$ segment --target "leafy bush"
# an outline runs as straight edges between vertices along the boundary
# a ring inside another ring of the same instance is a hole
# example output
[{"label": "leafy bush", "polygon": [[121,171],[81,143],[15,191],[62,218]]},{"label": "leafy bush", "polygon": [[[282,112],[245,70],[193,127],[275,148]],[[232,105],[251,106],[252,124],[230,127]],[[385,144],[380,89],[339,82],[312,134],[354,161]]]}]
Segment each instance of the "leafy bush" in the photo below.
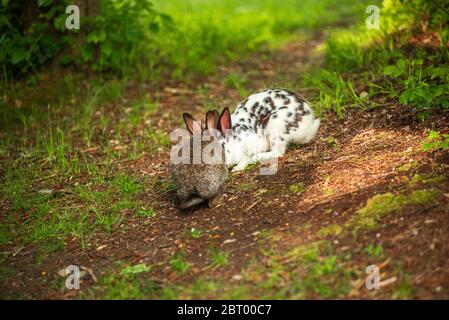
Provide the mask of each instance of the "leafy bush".
[{"label": "leafy bush", "polygon": [[100,71],[110,70],[120,72],[154,58],[158,53],[151,40],[161,27],[170,27],[172,22],[171,18],[167,15],[156,11],[153,6],[152,2],[148,0],[103,0],[101,13],[94,21],[91,30],[87,36],[87,43],[82,50],[81,59],[83,63],[87,62],[91,63],[93,70]]},{"label": "leafy bush", "polygon": [[[340,18],[341,11],[348,12],[361,7],[358,0],[349,0],[342,4],[338,1],[332,0],[315,1],[311,0],[284,0],[281,5],[277,0],[230,0],[190,1],[178,0],[166,1],[156,0],[155,4],[158,10],[165,12],[173,18],[174,29],[171,33],[163,32],[157,34],[155,39],[162,56],[166,57],[173,70],[172,75],[178,79],[193,74],[204,74],[209,73],[215,69],[217,63],[224,58],[236,60],[248,53],[264,47],[277,46],[290,36],[292,30],[322,27],[331,24]],[[343,10],[334,10],[337,5],[346,8]]]},{"label": "leafy bush", "polygon": [[[56,54],[67,42],[67,37],[63,36],[62,32],[64,29],[64,14],[66,1],[38,0],[34,6],[34,1],[16,0],[12,1],[4,0],[0,4],[0,62],[3,74],[24,73],[37,68],[52,59]],[[34,21],[25,21],[25,8],[32,12],[35,19]]]},{"label": "leafy bush", "polygon": [[[54,58],[63,49],[72,47],[72,50],[65,50],[65,56],[61,60],[64,64],[75,62],[79,65],[87,65],[96,71],[107,71],[121,72],[144,61],[156,61],[155,57],[157,52],[151,40],[163,24],[169,26],[171,22],[170,17],[155,10],[151,1],[147,0],[101,0],[101,14],[95,17],[85,17],[81,12],[81,31],[68,31],[65,26],[65,22],[68,15],[64,12],[70,1],[39,0],[35,3],[23,0],[15,1],[2,0],[0,7],[0,29],[2,33],[0,37],[0,63],[4,73],[12,74],[25,73],[38,68]],[[23,13],[28,11],[32,12],[31,16]]]},{"label": "leafy bush", "polygon": [[[383,0],[381,5],[379,30],[367,29],[364,23],[349,29],[339,29],[332,32],[326,43],[326,69],[306,78],[306,82],[320,88],[317,105],[321,110],[332,111],[341,116],[344,109],[353,106],[377,105],[375,101],[369,101],[369,97],[379,94],[396,100],[403,105],[408,105],[423,109],[440,108],[449,108],[449,69],[448,28],[449,18],[443,6],[434,1],[412,0]],[[362,93],[367,99],[360,99]],[[357,93],[353,88],[357,88]],[[427,111],[420,115],[425,115]]]},{"label": "leafy bush", "polygon": [[436,131],[432,130],[431,130],[428,135],[423,145],[422,144],[422,149],[425,151],[429,151],[448,150],[449,148],[449,134],[442,134]]},{"label": "leafy bush", "polygon": [[[298,28],[308,29],[331,24],[340,18],[341,12],[352,12],[354,3],[359,5],[357,0],[347,0],[343,5],[335,0],[314,1],[310,0],[284,0],[281,6],[276,0],[248,0],[243,3],[237,0],[186,1],[180,0],[167,1],[155,0],[101,0],[101,14],[86,16],[81,9],[81,30],[65,30],[65,7],[69,4],[69,0],[39,0],[35,2],[20,0],[14,1],[2,0],[0,15],[0,28],[2,32],[0,39],[0,62],[7,74],[25,73],[40,67],[60,54],[62,64],[72,64],[99,72],[110,72],[135,76],[137,70],[139,75],[153,77],[163,73],[179,78],[184,78],[194,74],[206,74],[212,72],[221,59],[236,59],[249,52],[259,49],[264,46],[277,46],[290,36],[290,32]],[[36,9],[37,14],[26,16],[21,13],[30,8]],[[333,10],[338,5],[339,11]]]}]

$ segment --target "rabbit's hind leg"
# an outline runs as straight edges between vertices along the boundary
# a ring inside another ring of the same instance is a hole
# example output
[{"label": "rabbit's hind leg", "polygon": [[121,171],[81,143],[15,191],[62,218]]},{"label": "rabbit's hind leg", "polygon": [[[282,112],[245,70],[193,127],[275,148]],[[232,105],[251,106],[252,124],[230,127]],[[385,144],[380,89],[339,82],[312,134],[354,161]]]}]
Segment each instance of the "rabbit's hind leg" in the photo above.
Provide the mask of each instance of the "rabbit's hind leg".
[{"label": "rabbit's hind leg", "polygon": [[223,187],[221,187],[218,191],[216,195],[215,195],[211,198],[208,201],[208,207],[211,208],[215,206],[216,206],[220,199],[223,193]]},{"label": "rabbit's hind leg", "polygon": [[250,160],[246,155],[239,163],[232,168],[231,172],[235,172],[242,171],[246,168],[246,166],[250,164]]},{"label": "rabbit's hind leg", "polygon": [[284,139],[284,141],[277,141],[276,143],[272,142],[272,150],[267,152],[262,152],[257,154],[250,158],[250,163],[254,163],[258,162],[262,163],[268,161],[274,160],[279,158],[280,157],[284,156],[285,152],[286,152],[287,144]]}]

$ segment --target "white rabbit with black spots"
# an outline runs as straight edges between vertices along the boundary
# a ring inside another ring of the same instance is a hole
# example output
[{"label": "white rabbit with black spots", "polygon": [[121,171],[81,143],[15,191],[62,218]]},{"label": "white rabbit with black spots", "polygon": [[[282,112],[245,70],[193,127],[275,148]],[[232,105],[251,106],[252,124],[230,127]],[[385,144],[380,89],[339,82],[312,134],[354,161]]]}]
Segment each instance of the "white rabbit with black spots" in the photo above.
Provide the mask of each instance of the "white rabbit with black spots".
[{"label": "white rabbit with black spots", "polygon": [[235,112],[231,115],[228,108],[223,109],[218,121],[218,129],[225,134],[222,138],[225,148],[226,165],[230,166],[235,165],[231,171],[241,171],[249,164],[271,160],[284,155],[289,144],[293,143],[304,144],[308,143],[315,137],[321,121],[315,117],[313,111],[305,99],[297,93],[287,89],[268,89],[251,95],[237,106]]}]

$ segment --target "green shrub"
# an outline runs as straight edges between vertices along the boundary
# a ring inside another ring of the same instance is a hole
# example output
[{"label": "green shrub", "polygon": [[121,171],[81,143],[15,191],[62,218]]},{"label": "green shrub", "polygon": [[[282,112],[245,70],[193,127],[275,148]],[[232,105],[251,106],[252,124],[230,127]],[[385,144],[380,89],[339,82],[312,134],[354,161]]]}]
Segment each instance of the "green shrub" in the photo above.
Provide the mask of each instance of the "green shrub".
[{"label": "green shrub", "polygon": [[[0,60],[1,72],[8,75],[17,74],[22,74],[36,69],[53,58],[67,42],[67,37],[62,33],[64,26],[65,9],[67,1],[40,0],[36,1],[14,0],[15,1],[4,0],[0,2]],[[27,17],[25,8],[28,8],[35,18],[34,21],[24,21]]]},{"label": "green shrub", "polygon": [[167,15],[158,12],[154,9],[152,1],[146,0],[102,0],[101,5],[101,13],[93,22],[92,29],[87,35],[87,42],[81,51],[81,62],[89,62],[92,66],[93,70],[100,71],[111,70],[117,72],[122,72],[133,66],[135,67],[150,60],[157,52],[156,48],[152,40],[154,36],[162,27],[166,27],[171,25],[171,18]]},{"label": "green shrub", "polygon": [[[370,99],[371,96],[382,95],[396,100],[403,105],[408,105],[422,109],[449,108],[449,71],[448,28],[449,16],[433,2],[418,0],[382,0],[379,30],[367,29],[364,22],[349,29],[337,29],[332,31],[326,43],[325,52],[326,61],[325,68],[305,77],[305,83],[319,89],[319,95],[315,104],[319,111],[332,111],[342,116],[347,108],[353,106],[383,106],[384,104]],[[425,117],[427,110],[420,114],[421,119]],[[359,88],[357,92],[353,88]]]}]

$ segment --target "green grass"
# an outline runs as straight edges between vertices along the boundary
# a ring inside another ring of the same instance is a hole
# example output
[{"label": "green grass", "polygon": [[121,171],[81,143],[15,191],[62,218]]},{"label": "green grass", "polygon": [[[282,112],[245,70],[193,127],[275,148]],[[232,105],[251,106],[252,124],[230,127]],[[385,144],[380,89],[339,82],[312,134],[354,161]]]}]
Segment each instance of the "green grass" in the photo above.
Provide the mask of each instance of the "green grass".
[{"label": "green grass", "polygon": [[128,197],[133,197],[137,195],[143,188],[142,184],[137,181],[135,177],[127,175],[122,174],[118,174],[114,179],[113,183],[121,194]]},{"label": "green grass", "polygon": [[200,238],[202,234],[201,230],[200,230],[196,228],[191,228],[186,231],[187,235],[194,239],[198,239]]},{"label": "green grass", "polygon": [[449,149],[449,134],[442,134],[436,131],[432,130],[431,130],[428,135],[422,146],[422,150],[427,151],[444,151]]},{"label": "green grass", "polygon": [[446,176],[432,173],[430,174],[417,174],[412,177],[409,182],[409,186],[413,188],[425,186],[434,187],[446,181]]},{"label": "green grass", "polygon": [[122,174],[117,175],[110,181],[106,180],[99,172],[95,175],[96,184],[90,183],[73,187],[65,186],[70,193],[55,194],[51,187],[47,193],[45,188],[34,186],[35,182],[42,180],[36,166],[31,167],[10,169],[6,173],[5,180],[1,188],[2,195],[8,197],[10,205],[5,217],[0,224],[1,228],[0,244],[7,244],[19,243],[36,245],[44,253],[58,251],[64,249],[64,241],[69,237],[73,237],[79,240],[81,246],[85,247],[87,241],[98,231],[112,232],[117,225],[123,218],[125,211],[129,210],[138,217],[150,218],[154,216],[154,211],[150,206],[141,204],[135,197],[143,191],[144,185],[133,176]]},{"label": "green grass", "polygon": [[143,280],[133,275],[116,275],[112,273],[108,275],[100,278],[99,282],[94,287],[95,291],[91,289],[87,294],[82,296],[84,298],[97,298],[100,294],[102,299],[113,300],[126,300],[130,299],[135,300],[141,300],[146,299],[150,296],[153,295],[156,290],[156,286],[149,280]]},{"label": "green grass", "polygon": [[415,290],[412,283],[411,275],[406,272],[403,267],[401,263],[397,262],[394,267],[394,271],[398,279],[398,283],[395,287],[392,294],[391,299],[405,299],[409,300],[414,298]]},{"label": "green grass", "polygon": [[[341,118],[349,108],[372,108],[385,106],[378,97],[386,97],[404,105],[409,105],[422,109],[418,119],[424,120],[432,109],[439,108],[448,109],[449,78],[447,77],[449,65],[448,50],[444,45],[447,40],[447,28],[442,27],[447,23],[447,16],[432,5],[419,0],[403,3],[398,0],[373,1],[381,10],[380,30],[367,29],[364,22],[346,29],[338,28],[331,31],[324,50],[325,56],[325,65],[318,69],[314,66],[301,76],[304,85],[314,87],[315,96],[312,100],[319,114],[335,113]],[[410,47],[407,42],[411,36],[420,32],[416,26],[421,23],[422,16],[417,12],[428,12],[431,22],[429,28],[443,40],[439,43],[434,42],[432,49],[421,46]]]},{"label": "green grass", "polygon": [[178,274],[183,274],[187,272],[190,269],[191,265],[190,263],[186,261],[184,252],[179,252],[175,254],[174,254],[170,261],[170,264],[173,271]]},{"label": "green grass", "polygon": [[[345,263],[341,257],[333,254],[321,244],[315,243],[295,249],[286,254],[278,252],[263,263],[250,263],[241,270],[242,281],[238,282],[225,282],[220,278],[211,278],[206,275],[202,275],[189,282],[183,282],[165,283],[161,286],[156,287],[144,274],[150,270],[144,265],[129,266],[121,269],[120,274],[111,272],[104,276],[90,290],[90,295],[107,299],[155,299],[202,299],[206,298],[223,299],[292,299],[319,296],[323,298],[340,297],[347,293],[350,287],[349,282],[353,276],[352,268],[345,269]],[[227,265],[228,253],[214,248],[209,250],[210,264],[214,268]],[[180,276],[189,270],[183,253],[178,253],[171,258],[170,263],[174,271]],[[281,261],[289,258],[288,264]]]},{"label": "green grass", "polygon": [[211,265],[212,266],[216,268],[217,267],[228,265],[229,261],[228,262],[229,252],[223,251],[216,248],[211,248],[209,251],[209,257]]},{"label": "green grass", "polygon": [[370,244],[365,248],[365,252],[371,257],[376,258],[382,258],[383,256],[383,249],[381,245],[377,244]]},{"label": "green grass", "polygon": [[[356,11],[361,5],[356,1],[346,1],[343,5],[336,1],[328,0],[318,2],[307,0],[303,1],[293,0],[286,0],[281,3],[273,0],[256,1],[252,0],[243,2],[235,0],[223,1],[219,0],[187,2],[179,0],[173,1],[156,1],[156,8],[172,17],[175,27],[175,32],[161,33],[157,35],[155,41],[163,54],[175,67],[172,76],[179,77],[194,73],[208,73],[213,71],[217,62],[224,58],[237,60],[249,52],[254,51],[264,46],[274,47],[284,42],[295,29],[312,29],[329,25],[339,20],[342,15],[347,15]],[[229,85],[241,87],[240,76],[231,76],[226,81]]]},{"label": "green grass", "polygon": [[251,182],[243,182],[241,183],[236,186],[239,190],[243,191],[247,191],[252,190],[255,186],[255,184]]},{"label": "green grass", "polygon": [[152,207],[142,206],[137,209],[136,214],[137,216],[147,218],[151,218],[155,217],[156,214],[154,209]]},{"label": "green grass", "polygon": [[126,267],[122,269],[121,274],[122,275],[133,275],[146,272],[149,272],[151,268],[143,263],[140,264],[132,265]]}]

